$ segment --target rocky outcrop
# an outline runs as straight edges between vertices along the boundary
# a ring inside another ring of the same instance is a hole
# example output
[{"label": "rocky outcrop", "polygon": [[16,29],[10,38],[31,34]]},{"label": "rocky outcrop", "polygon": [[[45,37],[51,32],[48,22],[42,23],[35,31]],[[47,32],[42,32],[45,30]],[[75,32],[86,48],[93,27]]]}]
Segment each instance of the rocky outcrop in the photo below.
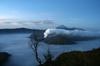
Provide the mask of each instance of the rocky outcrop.
[{"label": "rocky outcrop", "polygon": [[71,41],[68,37],[61,35],[57,35],[52,37],[47,37],[44,41],[45,43],[52,44],[58,44],[62,45],[69,44],[75,44],[76,42],[72,40]]}]

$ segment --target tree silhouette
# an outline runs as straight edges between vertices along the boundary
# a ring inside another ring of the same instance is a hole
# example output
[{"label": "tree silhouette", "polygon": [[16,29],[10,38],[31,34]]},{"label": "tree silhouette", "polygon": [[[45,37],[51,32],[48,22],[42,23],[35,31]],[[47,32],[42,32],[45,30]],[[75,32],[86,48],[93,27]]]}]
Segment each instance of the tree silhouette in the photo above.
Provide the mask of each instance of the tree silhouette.
[{"label": "tree silhouette", "polygon": [[40,57],[39,56],[38,49],[41,41],[45,39],[44,38],[40,36],[39,36],[34,32],[32,36],[33,37],[28,38],[31,40],[29,40],[29,44],[34,53],[34,55],[36,59],[39,64],[39,66],[48,66],[48,63],[50,65],[52,61],[52,55],[49,49],[48,49],[47,53],[46,53],[43,55],[45,59],[45,63],[42,63],[42,61]]}]

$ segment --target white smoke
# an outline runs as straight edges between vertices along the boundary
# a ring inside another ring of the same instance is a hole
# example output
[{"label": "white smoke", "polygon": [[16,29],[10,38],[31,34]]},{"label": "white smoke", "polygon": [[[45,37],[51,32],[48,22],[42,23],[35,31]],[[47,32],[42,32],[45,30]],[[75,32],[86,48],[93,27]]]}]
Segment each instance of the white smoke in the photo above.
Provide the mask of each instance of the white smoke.
[{"label": "white smoke", "polygon": [[88,31],[76,30],[78,29],[74,30],[70,30],[58,29],[47,29],[44,33],[44,38],[48,37],[49,36],[62,35],[73,37],[74,36],[87,37],[98,37],[99,36],[100,38],[100,32],[96,32]]}]

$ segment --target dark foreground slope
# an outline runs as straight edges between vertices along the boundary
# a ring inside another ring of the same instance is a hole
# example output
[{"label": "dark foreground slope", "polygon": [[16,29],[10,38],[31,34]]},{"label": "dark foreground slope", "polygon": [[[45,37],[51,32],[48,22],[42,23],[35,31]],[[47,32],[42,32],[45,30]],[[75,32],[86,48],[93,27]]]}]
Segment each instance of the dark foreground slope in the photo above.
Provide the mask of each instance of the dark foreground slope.
[{"label": "dark foreground slope", "polygon": [[11,55],[5,52],[0,52],[0,66],[1,66],[6,62],[9,57],[10,55],[11,57]]},{"label": "dark foreground slope", "polygon": [[84,52],[78,51],[67,52],[60,55],[54,60],[54,66],[100,66],[100,48],[99,48],[97,49],[96,49],[89,51]]},{"label": "dark foreground slope", "polygon": [[95,50],[80,52],[82,51],[74,51],[63,53],[57,57],[54,61],[51,61],[53,62],[47,65],[46,64],[46,63],[42,65],[45,66],[100,66],[100,48],[97,49],[93,49]]}]

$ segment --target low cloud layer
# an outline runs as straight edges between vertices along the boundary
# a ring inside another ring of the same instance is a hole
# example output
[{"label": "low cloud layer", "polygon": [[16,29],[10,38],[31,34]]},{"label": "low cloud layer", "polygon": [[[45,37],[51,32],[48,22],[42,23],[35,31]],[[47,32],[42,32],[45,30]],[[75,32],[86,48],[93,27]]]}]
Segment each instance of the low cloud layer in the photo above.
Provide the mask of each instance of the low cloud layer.
[{"label": "low cloud layer", "polygon": [[100,37],[100,32],[95,32],[89,31],[75,30],[71,30],[57,29],[47,29],[44,33],[44,38],[57,35],[62,35],[72,37]]},{"label": "low cloud layer", "polygon": [[7,22],[3,20],[0,20],[0,26],[1,30],[3,28],[18,28],[22,27],[26,28],[39,29],[43,29],[52,28],[56,26],[57,26],[57,24],[51,20],[47,20],[39,21],[14,21],[10,22],[12,21]]}]

